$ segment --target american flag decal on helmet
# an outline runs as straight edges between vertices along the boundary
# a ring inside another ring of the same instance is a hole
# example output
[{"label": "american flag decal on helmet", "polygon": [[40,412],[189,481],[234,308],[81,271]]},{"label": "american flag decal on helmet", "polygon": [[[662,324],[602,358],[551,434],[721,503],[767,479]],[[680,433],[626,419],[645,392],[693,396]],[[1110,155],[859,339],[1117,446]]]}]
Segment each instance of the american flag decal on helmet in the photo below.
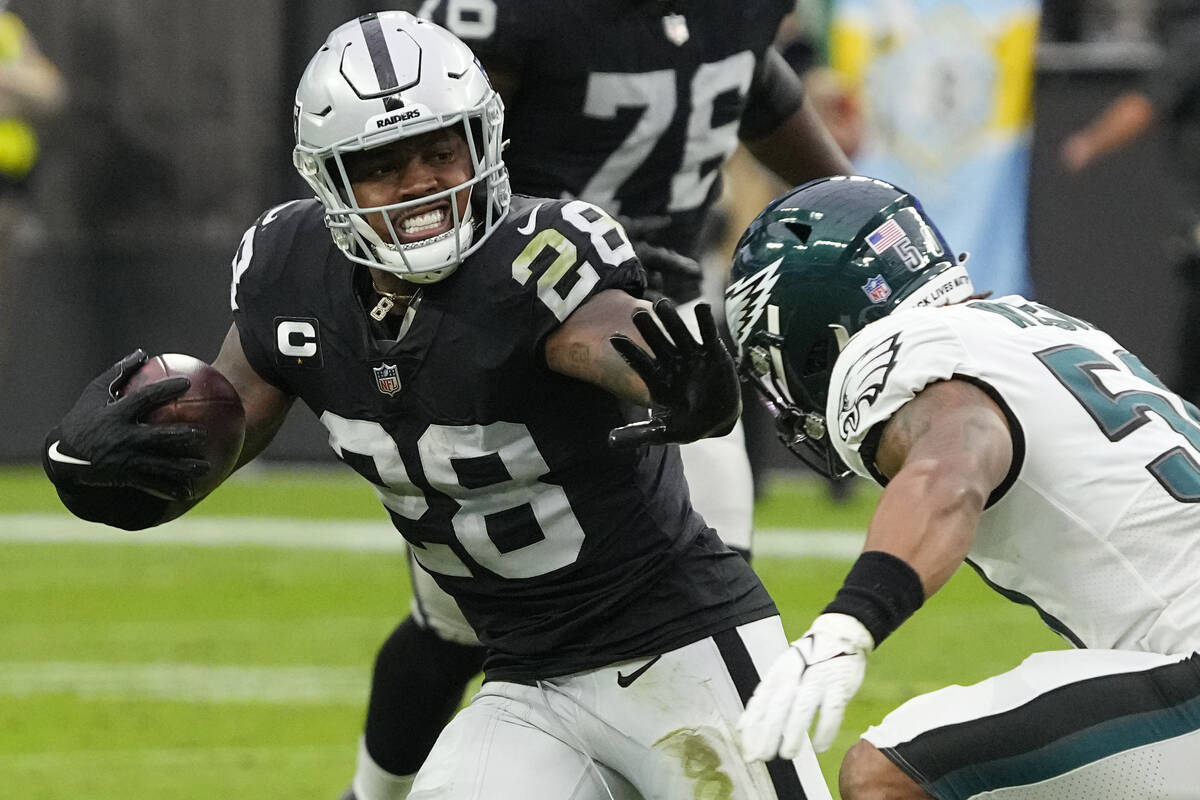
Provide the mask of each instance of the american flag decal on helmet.
[{"label": "american flag decal on helmet", "polygon": [[895,218],[890,218],[866,236],[866,242],[875,253],[879,254],[908,237]]}]

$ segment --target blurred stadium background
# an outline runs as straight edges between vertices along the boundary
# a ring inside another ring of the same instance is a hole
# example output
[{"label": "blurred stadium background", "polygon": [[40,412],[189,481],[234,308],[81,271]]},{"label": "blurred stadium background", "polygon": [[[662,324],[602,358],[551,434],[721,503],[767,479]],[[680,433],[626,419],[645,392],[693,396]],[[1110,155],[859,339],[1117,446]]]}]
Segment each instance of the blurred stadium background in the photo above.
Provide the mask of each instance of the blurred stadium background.
[{"label": "blurred stadium background", "polygon": [[[43,159],[34,178],[30,214],[17,245],[19,268],[0,292],[0,418],[7,422],[0,443],[0,462],[33,462],[43,435],[76,397],[82,382],[134,347],[213,358],[228,324],[229,264],[244,230],[264,208],[307,193],[289,165],[293,87],[305,63],[331,27],[376,4],[358,0],[225,0],[178,4],[172,0],[13,0],[12,5],[65,75],[71,98],[65,111],[42,128]],[[1066,180],[1055,150],[1067,132],[1095,114],[1124,86],[1132,86],[1161,56],[1145,35],[1145,0],[1046,0],[1042,35],[1092,36],[1081,42],[1042,42],[1035,91],[1035,134],[1029,217],[1032,272],[1040,301],[1062,306],[1108,330],[1162,375],[1174,371],[1173,335],[1179,308],[1175,275],[1165,258],[1162,243],[1172,224],[1160,138],[1150,135],[1081,175]],[[331,456],[312,416],[301,409],[278,437],[269,455],[284,460],[329,460]],[[786,453],[769,441],[759,457],[772,467],[793,468]]]},{"label": "blurred stadium background", "polygon": [[[334,798],[350,777],[372,656],[407,606],[408,586],[397,539],[361,481],[335,466],[313,416],[298,408],[260,466],[248,468],[186,519],[143,535],[123,534],[69,519],[35,465],[44,432],[65,412],[86,380],[135,346],[212,358],[228,324],[228,265],[244,228],[267,206],[304,193],[289,169],[291,92],[304,63],[332,26],[368,8],[350,0],[206,0],[12,0],[69,85],[69,107],[41,130],[44,158],[33,181],[30,209],[15,248],[16,267],[0,297],[0,562],[0,795],[30,798],[210,798],[216,796]],[[1153,134],[1078,177],[1065,180],[1055,150],[1065,134],[1156,65],[1161,53],[1148,37],[1146,5],[1138,0],[1046,0],[1035,90],[1036,115],[1029,229],[1033,276],[1040,299],[1101,325],[1165,375],[1176,367],[1172,338],[1180,308],[1175,275],[1162,251],[1172,220],[1161,140]],[[876,655],[833,752],[822,762],[832,781],[838,757],[860,731],[907,697],[949,682],[968,683],[1014,665],[1031,650],[1059,646],[1031,611],[1006,604],[965,570]],[[752,444],[762,473],[757,566],[796,635],[836,588],[859,543],[877,490],[865,485],[837,503],[758,427]]]}]

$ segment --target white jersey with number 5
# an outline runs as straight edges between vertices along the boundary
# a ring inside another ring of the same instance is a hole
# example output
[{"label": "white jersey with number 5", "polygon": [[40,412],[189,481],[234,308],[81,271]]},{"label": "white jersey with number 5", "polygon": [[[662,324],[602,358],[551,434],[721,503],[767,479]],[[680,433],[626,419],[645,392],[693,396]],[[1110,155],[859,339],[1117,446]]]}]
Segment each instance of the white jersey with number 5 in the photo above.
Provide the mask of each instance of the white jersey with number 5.
[{"label": "white jersey with number 5", "polygon": [[1013,439],[1013,467],[989,500],[967,559],[993,587],[1010,599],[1034,605],[1048,624],[1077,646],[1185,654],[1200,649],[1200,426],[1196,410],[1170,391],[1135,357],[1105,333],[1087,323],[1018,296],[900,312],[869,325],[850,340],[834,367],[826,417],[837,452],[855,472],[883,482],[872,457],[885,422],[929,383],[953,378],[970,381],[988,393],[1006,414]]}]

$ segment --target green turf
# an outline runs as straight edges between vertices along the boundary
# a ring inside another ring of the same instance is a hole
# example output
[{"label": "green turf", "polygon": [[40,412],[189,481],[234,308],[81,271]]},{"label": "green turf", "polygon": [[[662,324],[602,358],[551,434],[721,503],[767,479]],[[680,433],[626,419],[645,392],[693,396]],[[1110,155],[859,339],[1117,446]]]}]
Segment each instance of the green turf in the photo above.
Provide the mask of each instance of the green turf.
[{"label": "green turf", "polygon": [[808,480],[804,481],[785,476],[767,477],[755,511],[755,525],[760,528],[801,528],[821,530],[864,530],[882,489],[872,483],[858,478],[851,479],[846,485],[847,496],[838,502],[833,499],[830,487],[824,481]]},{"label": "green turf", "polygon": [[[292,797],[335,799],[351,774],[370,665],[376,648],[407,608],[407,579],[400,554],[217,547],[0,543],[0,786],[22,798],[112,800],[135,798]],[[999,599],[967,569],[873,655],[863,689],[852,703],[835,748],[820,760],[832,783],[840,755],[862,730],[908,697],[949,683],[974,681],[1015,665],[1030,651],[1060,646],[1030,612]],[[293,473],[271,472],[241,474],[195,511],[207,514],[383,518],[368,488],[348,472]],[[822,483],[773,482],[758,507],[759,526],[861,530],[878,491],[862,484],[847,503],[832,504]],[[848,565],[843,561],[762,559],[755,565],[778,602],[790,635],[799,635],[837,588]],[[0,496],[4,512],[62,511],[38,469],[0,469]],[[258,679],[296,695],[273,701],[207,695],[213,675],[236,669],[254,698]],[[310,671],[321,688],[313,697],[303,695]],[[162,672],[162,686],[147,681],[144,670]]]},{"label": "green turf", "polygon": [[[336,465],[313,469],[260,468],[253,465],[238,472],[188,514],[218,516],[266,515],[312,519],[386,519],[386,515],[368,484],[347,468]],[[0,467],[0,513],[65,512],[41,469],[36,467]]]},{"label": "green turf", "polygon": [[[220,516],[262,514],[299,518],[383,519],[384,515],[369,486],[355,472],[337,465],[312,469],[262,468],[252,465],[235,474],[190,513]],[[783,478],[768,479],[756,511],[756,525],[769,528],[794,527],[847,530],[864,528],[880,490],[868,481],[854,478],[848,502],[832,503],[829,490],[823,482]],[[0,513],[59,512],[64,511],[51,486],[38,467],[0,467]]]}]

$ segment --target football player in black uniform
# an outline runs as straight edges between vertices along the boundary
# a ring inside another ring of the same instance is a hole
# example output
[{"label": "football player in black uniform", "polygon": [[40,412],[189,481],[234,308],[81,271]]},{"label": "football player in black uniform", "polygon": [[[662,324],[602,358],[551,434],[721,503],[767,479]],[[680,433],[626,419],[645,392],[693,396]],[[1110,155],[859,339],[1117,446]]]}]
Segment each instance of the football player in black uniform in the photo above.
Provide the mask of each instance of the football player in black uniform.
[{"label": "football player in black uniform", "polygon": [[[654,290],[681,304],[697,301],[701,293],[700,234],[706,215],[720,194],[720,167],[740,142],[789,184],[849,171],[850,165],[805,99],[797,76],[770,45],[793,0],[426,0],[399,4],[450,29],[473,49],[505,103],[507,146],[504,156],[514,190],[522,195],[582,198],[621,218]],[[359,784],[414,773],[481,663],[482,649],[456,607],[421,570],[413,569],[413,614],[398,626],[379,651],[359,755]],[[694,506],[728,545],[748,555],[751,544],[753,485],[740,422],[729,435],[701,440],[680,448]],[[358,800],[383,800],[387,795],[364,796]]]},{"label": "football player in black uniform", "polygon": [[[668,301],[639,302],[645,276],[619,223],[584,200],[511,197],[501,153],[503,106],[468,47],[443,29],[398,11],[363,16],[336,29],[310,63],[297,90],[295,165],[319,197],[271,208],[246,233],[233,263],[233,325],[214,363],[239,390],[248,420],[242,464],[263,450],[297,397],[321,419],[338,456],[370,482],[420,565],[455,601],[487,650],[485,687],[443,732],[414,779],[363,788],[363,794],[430,798],[683,797],[716,792],[738,798],[829,798],[811,748],[796,760],[749,765],[738,755],[733,726],[764,665],[788,647],[772,601],[744,559],[725,546],[690,506],[677,448],[662,444],[727,432],[740,411],[737,377],[706,306],[697,309],[697,342]],[[68,508],[84,518],[137,529],[174,518],[195,504],[192,477],[207,467],[198,451],[206,433],[192,426],[139,424],[139,410],[184,391],[187,379],[169,379],[123,394],[122,385],[145,357],[139,351],[96,379],[47,440],[45,467]],[[625,425],[626,403],[659,408],[652,418]]]}]

